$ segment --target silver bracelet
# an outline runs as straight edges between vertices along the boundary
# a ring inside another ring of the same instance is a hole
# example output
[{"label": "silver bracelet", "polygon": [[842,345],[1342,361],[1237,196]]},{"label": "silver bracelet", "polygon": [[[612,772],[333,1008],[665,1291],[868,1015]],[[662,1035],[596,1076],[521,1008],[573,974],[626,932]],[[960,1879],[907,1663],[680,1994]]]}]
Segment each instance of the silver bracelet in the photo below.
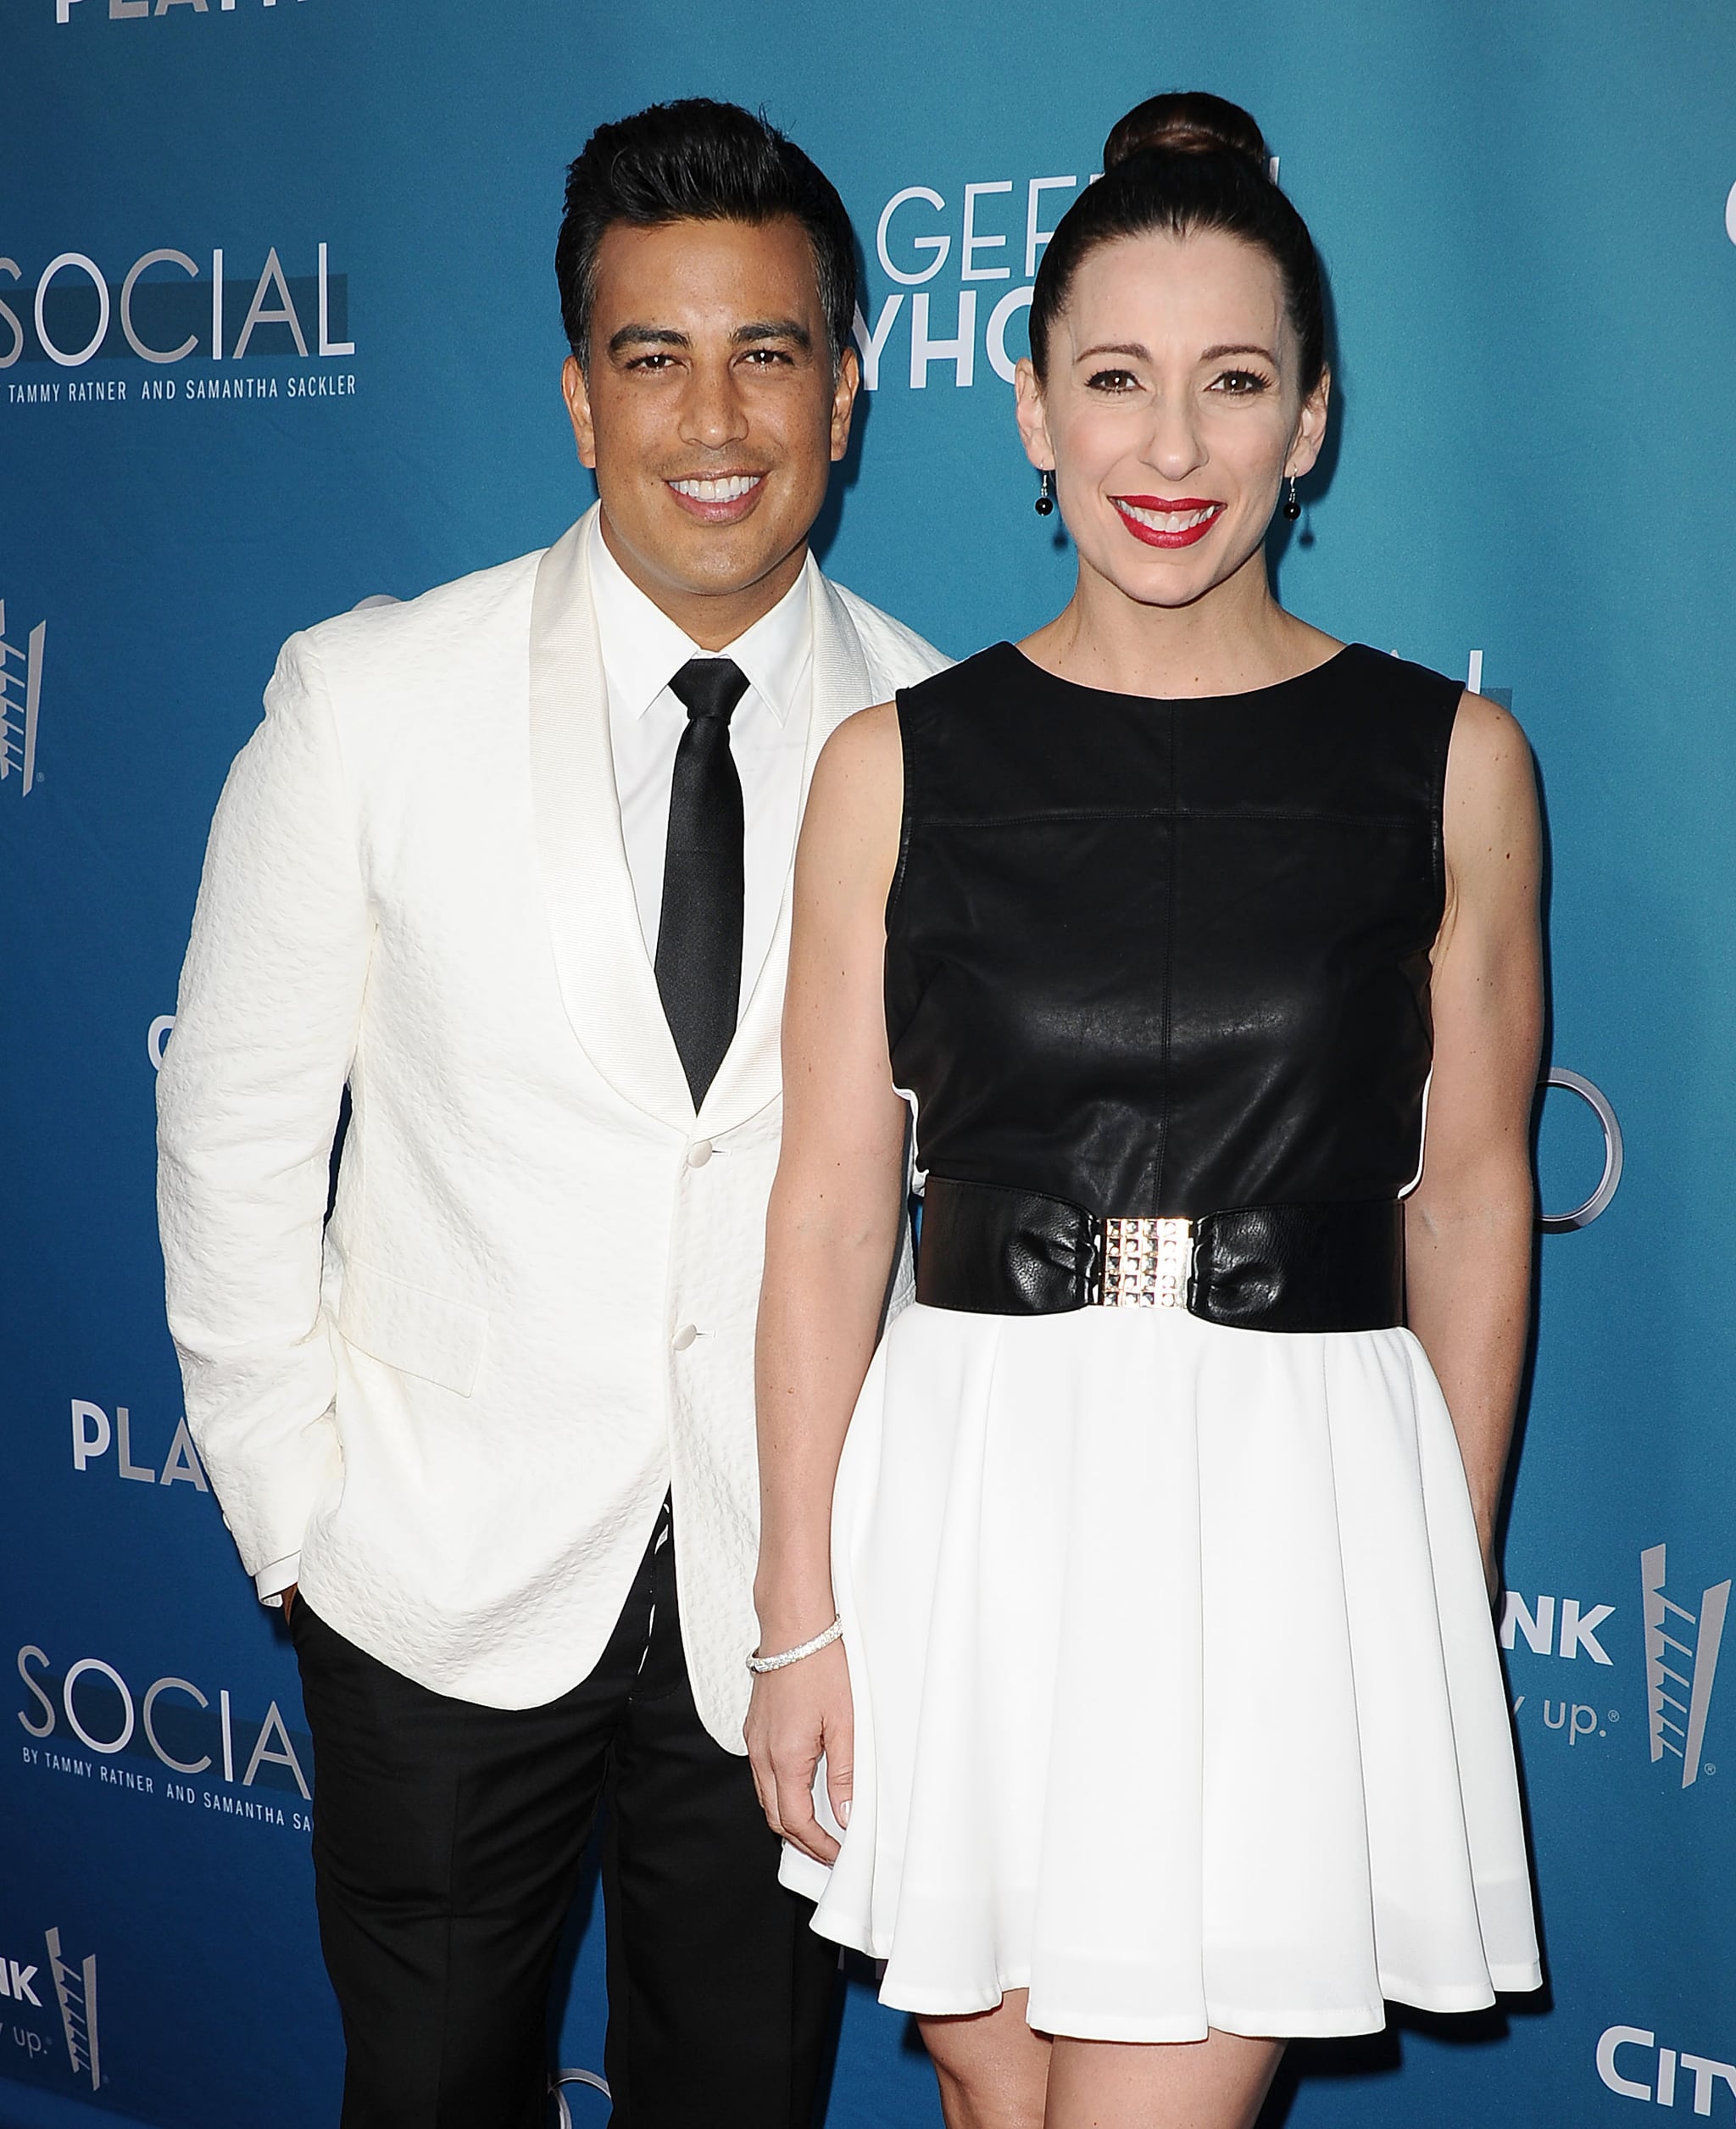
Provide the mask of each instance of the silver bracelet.
[{"label": "silver bracelet", "polygon": [[748,1670],[756,1675],[762,1675],[782,1669],[824,1649],[840,1639],[843,1631],[843,1618],[839,1614],[823,1632],[794,1647],[771,1656],[750,1656],[746,1659]]}]

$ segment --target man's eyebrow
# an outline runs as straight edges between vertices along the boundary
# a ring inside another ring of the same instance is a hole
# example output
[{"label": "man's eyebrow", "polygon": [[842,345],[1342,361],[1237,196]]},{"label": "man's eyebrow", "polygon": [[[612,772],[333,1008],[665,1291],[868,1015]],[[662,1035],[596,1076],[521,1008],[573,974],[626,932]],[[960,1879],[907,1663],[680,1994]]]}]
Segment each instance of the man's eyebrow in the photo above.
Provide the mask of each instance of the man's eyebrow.
[{"label": "man's eyebrow", "polygon": [[[812,348],[812,336],[809,327],[796,319],[769,319],[746,322],[733,330],[731,337],[733,346],[750,346],[770,341],[788,341],[806,352]],[[692,344],[688,335],[676,329],[635,322],[623,326],[609,337],[607,352],[613,356],[633,347],[659,346],[687,350]]]},{"label": "man's eyebrow", "polygon": [[733,344],[743,346],[769,340],[783,340],[792,342],[805,352],[812,348],[812,336],[807,326],[796,319],[754,320],[737,327],[732,336]]},{"label": "man's eyebrow", "polygon": [[685,348],[690,344],[687,336],[673,329],[638,323],[631,323],[623,326],[612,335],[608,343],[608,353],[613,356],[631,345],[659,345]]}]

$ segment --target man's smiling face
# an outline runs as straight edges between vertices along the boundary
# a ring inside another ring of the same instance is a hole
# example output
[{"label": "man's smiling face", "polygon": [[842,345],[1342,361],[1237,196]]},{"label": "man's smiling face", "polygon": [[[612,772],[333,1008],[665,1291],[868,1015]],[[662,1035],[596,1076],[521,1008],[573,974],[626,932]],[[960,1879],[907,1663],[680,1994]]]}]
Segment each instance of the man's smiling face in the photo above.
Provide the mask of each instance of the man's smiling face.
[{"label": "man's smiling face", "polygon": [[854,349],[833,370],[810,242],[798,221],[783,217],[765,224],[684,220],[648,227],[616,223],[598,247],[587,366],[569,359],[563,380],[581,460],[596,471],[606,542],[628,576],[698,644],[721,649],[776,603],[802,570],[808,533],[825,498],[830,468],[845,450],[859,373]]}]

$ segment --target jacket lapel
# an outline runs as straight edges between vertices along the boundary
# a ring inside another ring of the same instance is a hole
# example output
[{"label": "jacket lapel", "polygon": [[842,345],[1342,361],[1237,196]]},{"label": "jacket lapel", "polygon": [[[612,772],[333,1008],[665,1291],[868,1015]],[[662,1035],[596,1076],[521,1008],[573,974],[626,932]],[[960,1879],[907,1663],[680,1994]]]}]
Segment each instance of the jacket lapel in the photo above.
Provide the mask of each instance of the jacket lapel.
[{"label": "jacket lapel", "polygon": [[[769,950],[741,1018],[737,1034],[705,1095],[699,1114],[700,1127],[717,1132],[741,1123],[776,1097],[781,1084],[781,1033],[794,885],[792,863]],[[859,638],[843,602],[824,577],[810,552],[806,564],[813,629],[812,698],[802,776],[803,809],[820,753],[827,738],[843,719],[870,704],[871,676]]]},{"label": "jacket lapel", "polygon": [[[626,1101],[687,1134],[695,1117],[692,1100],[646,952],[621,833],[609,733],[607,694],[589,583],[588,542],[593,510],[545,552],[537,567],[531,613],[530,647],[530,762],[537,850],[564,1004],[575,1034],[600,1073]],[[819,649],[816,616],[815,695],[819,699]]]}]

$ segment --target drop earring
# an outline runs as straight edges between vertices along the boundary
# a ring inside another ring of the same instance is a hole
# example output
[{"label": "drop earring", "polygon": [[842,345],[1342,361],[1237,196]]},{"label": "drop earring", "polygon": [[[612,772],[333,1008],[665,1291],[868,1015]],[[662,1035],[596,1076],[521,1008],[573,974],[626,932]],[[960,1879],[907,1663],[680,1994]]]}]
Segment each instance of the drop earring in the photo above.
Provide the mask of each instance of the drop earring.
[{"label": "drop earring", "polygon": [[1299,518],[1301,513],[1301,508],[1297,493],[1296,477],[1292,473],[1288,477],[1288,494],[1283,505],[1283,515],[1286,520],[1293,522]]},{"label": "drop earring", "polygon": [[1046,517],[1053,512],[1054,506],[1053,490],[1053,474],[1051,469],[1040,469],[1040,492],[1032,506],[1039,516]]}]

